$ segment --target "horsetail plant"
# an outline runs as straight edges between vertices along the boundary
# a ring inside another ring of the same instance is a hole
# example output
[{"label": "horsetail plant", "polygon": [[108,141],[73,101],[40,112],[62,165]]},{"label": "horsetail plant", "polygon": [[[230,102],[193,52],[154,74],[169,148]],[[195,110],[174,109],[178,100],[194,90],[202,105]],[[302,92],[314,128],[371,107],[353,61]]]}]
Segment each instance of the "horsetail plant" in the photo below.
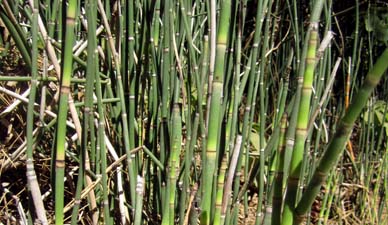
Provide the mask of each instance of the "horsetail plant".
[{"label": "horsetail plant", "polygon": [[132,158],[133,156],[130,152],[129,136],[128,123],[127,115],[126,106],[124,95],[124,91],[121,73],[120,70],[120,60],[118,52],[116,50],[113,39],[112,34],[103,5],[102,4],[101,0],[97,0],[98,9],[100,10],[105,28],[108,36],[108,43],[113,55],[113,59],[115,64],[115,69],[116,75],[118,82],[117,81],[118,87],[118,93],[120,97],[121,117],[122,121],[123,135],[124,145],[127,156],[128,167],[130,183],[130,197],[131,201],[135,202],[136,197],[135,192],[135,184],[136,184],[135,180],[133,160]]},{"label": "horsetail plant", "polygon": [[276,169],[274,182],[273,189],[273,197],[272,195],[273,208],[271,222],[272,225],[280,225],[281,223],[281,215],[283,192],[283,187],[284,167],[283,169],[284,164],[285,152],[284,153],[285,147],[285,134],[287,127],[287,115],[288,114],[284,113],[281,119],[280,137],[279,138],[278,150],[276,153]]},{"label": "horsetail plant", "polygon": [[344,148],[351,132],[354,124],[362,109],[365,105],[369,97],[388,67],[387,63],[388,57],[388,49],[386,49],[379,58],[373,68],[369,72],[361,88],[357,93],[349,107],[347,112],[339,124],[336,130],[336,133],[327,148],[317,168],[315,169],[314,174],[309,183],[306,190],[298,204],[295,210],[295,216],[296,222],[300,223],[303,219],[303,215],[307,212],[319,190],[320,186],[326,178],[330,169],[336,163]]},{"label": "horsetail plant", "polygon": [[312,85],[314,77],[314,72],[316,56],[318,29],[318,22],[322,9],[324,1],[317,1],[314,5],[310,23],[310,27],[308,33],[308,48],[306,56],[306,66],[303,81],[302,93],[298,113],[296,132],[295,136],[296,140],[292,156],[288,180],[287,191],[282,219],[282,225],[293,224],[293,218],[297,193],[301,172],[301,167],[307,134],[307,130],[312,89]]},{"label": "horsetail plant", "polygon": [[171,150],[169,158],[168,167],[168,181],[166,189],[165,198],[168,203],[168,207],[165,206],[165,209],[163,215],[163,219],[162,224],[165,225],[170,224],[174,224],[175,218],[175,209],[176,189],[178,176],[180,171],[179,170],[180,166],[179,165],[180,160],[179,159],[181,148],[182,129],[180,107],[178,103],[178,97],[180,90],[179,80],[180,79],[176,78],[176,82],[174,88],[174,103],[173,110],[171,118],[171,126],[172,130],[171,141]]},{"label": "horsetail plant", "polygon": [[206,152],[206,159],[204,159],[205,163],[203,170],[203,192],[202,201],[201,224],[210,224],[212,216],[212,198],[214,177],[217,167],[217,155],[219,155],[219,145],[218,143],[220,131],[222,95],[224,78],[224,71],[225,59],[224,57],[227,46],[230,14],[231,12],[231,0],[222,1],[221,7],[220,24],[217,36],[217,46],[214,77],[212,83],[212,94],[211,98],[208,130]]},{"label": "horsetail plant", "polygon": [[69,95],[71,94],[70,79],[73,72],[72,70],[73,66],[72,49],[74,41],[74,33],[76,16],[77,4],[76,0],[71,0],[68,4],[66,12],[66,19],[65,40],[63,48],[64,50],[61,79],[60,96],[59,103],[57,133],[56,137],[55,168],[55,223],[59,225],[64,223],[64,215],[63,211],[64,203],[64,184],[65,162],[65,153],[66,149],[65,145],[66,141],[66,121],[68,110]]},{"label": "horsetail plant", "polygon": [[[32,18],[32,52],[31,59],[32,57],[31,68],[31,89],[29,97],[28,105],[26,137],[27,139],[27,151],[26,149],[27,157],[26,163],[27,171],[27,180],[29,195],[33,198],[29,200],[33,203],[29,205],[34,205],[35,211],[37,214],[39,221],[43,224],[48,224],[48,223],[43,202],[41,198],[41,191],[38,184],[36,175],[34,167],[33,158],[34,146],[35,142],[33,136],[34,117],[34,113],[35,101],[38,83],[37,77],[38,77],[38,22],[38,18],[39,8],[38,1],[34,0],[36,1],[32,1],[32,9],[33,13]],[[29,222],[32,223],[32,209],[30,209],[30,213],[28,217]]]},{"label": "horsetail plant", "polygon": [[[18,220],[30,223],[57,224],[207,224],[228,225],[247,224],[321,224],[386,223],[387,163],[387,107],[386,100],[388,79],[382,76],[387,67],[388,53],[380,47],[385,45],[387,9],[382,1],[326,1],[268,0],[262,1],[232,0],[127,1],[89,0],[85,1],[31,0],[26,4],[21,1],[0,0],[0,128],[0,175],[0,223],[11,224]],[[352,146],[353,152],[340,157],[345,145]],[[49,185],[47,177],[50,172],[53,182]]]}]

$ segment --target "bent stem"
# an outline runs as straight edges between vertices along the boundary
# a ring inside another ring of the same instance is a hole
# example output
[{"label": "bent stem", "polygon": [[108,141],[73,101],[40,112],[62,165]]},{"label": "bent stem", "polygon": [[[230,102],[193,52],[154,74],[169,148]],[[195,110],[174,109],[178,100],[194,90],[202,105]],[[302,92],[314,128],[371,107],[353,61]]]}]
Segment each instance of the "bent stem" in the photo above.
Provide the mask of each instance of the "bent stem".
[{"label": "bent stem", "polygon": [[370,95],[381,79],[388,66],[387,62],[388,60],[388,47],[379,58],[374,66],[368,73],[361,88],[355,96],[345,115],[340,122],[336,130],[336,132],[332,140],[326,150],[318,166],[315,170],[313,176],[308,185],[305,193],[304,193],[295,210],[295,221],[298,225],[302,222],[306,213],[310,208],[315,198],[319,192],[321,186],[325,180],[330,170],[337,162],[348,140],[355,122],[368,100]]}]

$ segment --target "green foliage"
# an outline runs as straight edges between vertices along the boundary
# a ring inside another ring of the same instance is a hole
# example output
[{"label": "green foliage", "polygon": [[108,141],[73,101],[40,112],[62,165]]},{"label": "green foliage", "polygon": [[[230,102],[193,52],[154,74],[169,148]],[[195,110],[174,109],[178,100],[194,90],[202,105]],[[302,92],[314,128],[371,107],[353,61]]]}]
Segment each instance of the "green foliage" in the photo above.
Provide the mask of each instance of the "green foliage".
[{"label": "green foliage", "polygon": [[[250,143],[254,150],[256,151],[260,151],[260,137],[261,139],[260,132],[260,125],[258,123],[254,123],[253,122],[251,131],[249,135],[250,137]],[[264,142],[266,146],[266,141],[264,138]]]},{"label": "green foliage", "polygon": [[380,100],[374,102],[372,107],[371,107],[366,111],[363,113],[362,118],[366,123],[373,123],[377,124],[378,127],[383,127],[385,131],[386,136],[388,136],[388,112],[386,111],[388,103],[384,101]]},{"label": "green foliage", "polygon": [[388,10],[387,8],[379,7],[375,7],[377,8],[372,8],[365,18],[365,27],[368,32],[373,32],[376,36],[377,40],[378,40],[386,44],[388,44]]}]

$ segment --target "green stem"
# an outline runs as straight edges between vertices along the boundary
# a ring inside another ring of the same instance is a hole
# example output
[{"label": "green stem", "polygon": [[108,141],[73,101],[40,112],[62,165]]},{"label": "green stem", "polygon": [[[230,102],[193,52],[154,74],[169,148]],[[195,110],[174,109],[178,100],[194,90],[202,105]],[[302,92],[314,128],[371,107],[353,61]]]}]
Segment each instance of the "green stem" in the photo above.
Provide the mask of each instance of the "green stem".
[{"label": "green stem", "polygon": [[[34,146],[35,142],[33,134],[34,118],[34,105],[36,97],[37,87],[38,83],[37,79],[38,73],[38,45],[37,47],[38,39],[38,23],[39,7],[37,1],[34,1],[33,7],[32,24],[32,53],[31,76],[31,89],[29,97],[27,112],[27,126],[26,130],[27,146],[26,152],[27,158],[26,162],[27,174],[27,186],[29,194],[32,198],[29,198],[29,205],[34,205],[36,214],[38,218],[42,224],[48,224],[48,222],[45,213],[44,205],[41,197],[41,193],[38,182],[36,174],[34,167],[34,162],[33,156]],[[30,212],[34,209],[30,209]],[[29,218],[30,219],[32,215],[30,215]]]},{"label": "green stem", "polygon": [[366,104],[372,92],[379,82],[388,67],[387,60],[388,62],[388,47],[378,59],[376,63],[368,73],[361,88],[355,96],[345,115],[341,120],[337,127],[335,135],[329,144],[318,166],[314,172],[313,176],[308,185],[306,190],[298,204],[295,211],[295,218],[297,223],[300,223],[303,219],[304,214],[309,210],[317,194],[319,193],[321,185],[325,180],[331,168],[337,163],[338,159],[341,154],[352,131],[354,124],[360,113]]},{"label": "green stem", "polygon": [[74,41],[74,33],[76,10],[77,1],[73,0],[69,0],[67,7],[63,5],[63,11],[67,8],[64,49],[64,58],[62,68],[60,94],[57,133],[56,144],[56,153],[55,168],[56,172],[55,183],[55,221],[57,225],[62,225],[64,222],[64,215],[63,211],[64,203],[64,175],[65,171],[66,131],[66,122],[68,110],[68,100],[71,93],[70,88],[70,81],[72,74],[72,66],[73,62],[72,53],[72,49]]},{"label": "green stem", "polygon": [[324,1],[320,0],[315,3],[312,14],[308,35],[308,47],[306,57],[306,67],[304,73],[302,90],[298,113],[296,131],[295,137],[296,139],[291,161],[287,189],[287,191],[284,208],[282,219],[282,224],[284,225],[293,223],[293,218],[295,206],[297,199],[298,187],[301,173],[302,161],[305,149],[305,143],[307,135],[307,129],[309,118],[311,97],[315,66],[318,31],[318,24]]},{"label": "green stem", "polygon": [[209,116],[208,136],[206,150],[206,157],[205,164],[203,168],[203,173],[204,179],[202,191],[203,191],[202,201],[201,224],[210,224],[210,221],[213,210],[212,209],[213,204],[212,201],[213,186],[214,180],[214,173],[216,172],[217,164],[216,157],[217,159],[217,149],[219,148],[220,122],[222,96],[224,77],[225,54],[226,50],[229,28],[229,22],[231,11],[231,0],[224,0],[221,4],[220,26],[218,31],[217,40],[216,63],[213,82],[212,83],[212,91]]}]

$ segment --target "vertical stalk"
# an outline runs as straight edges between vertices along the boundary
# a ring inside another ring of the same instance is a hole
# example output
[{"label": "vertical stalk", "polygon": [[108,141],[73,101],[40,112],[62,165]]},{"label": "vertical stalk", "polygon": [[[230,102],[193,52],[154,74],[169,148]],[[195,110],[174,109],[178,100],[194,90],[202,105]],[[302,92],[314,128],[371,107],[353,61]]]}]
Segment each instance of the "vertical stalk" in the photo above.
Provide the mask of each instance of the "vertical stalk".
[{"label": "vertical stalk", "polygon": [[113,55],[113,59],[115,63],[115,70],[117,78],[118,93],[120,100],[121,114],[123,135],[124,145],[127,157],[128,169],[130,185],[129,189],[130,193],[130,197],[131,201],[135,202],[136,196],[135,190],[136,182],[134,168],[132,159],[133,155],[130,151],[129,141],[128,120],[126,109],[126,105],[124,95],[124,91],[121,73],[120,70],[120,60],[118,52],[116,50],[113,39],[112,34],[103,5],[102,4],[101,0],[98,0],[98,8],[100,12],[107,34],[108,38],[108,43]]},{"label": "vertical stalk", "polygon": [[64,215],[63,211],[64,201],[64,174],[65,170],[66,132],[66,122],[68,110],[68,105],[69,95],[71,94],[70,87],[70,81],[72,74],[72,63],[73,65],[72,49],[74,41],[74,32],[77,1],[71,0],[67,3],[67,7],[64,1],[62,8],[66,13],[66,21],[64,49],[62,68],[59,105],[58,122],[57,128],[55,169],[56,173],[55,182],[55,223],[58,225],[62,225],[64,222]]},{"label": "vertical stalk", "polygon": [[137,180],[136,191],[137,195],[135,209],[135,216],[134,225],[141,225],[142,213],[143,202],[144,190],[144,178],[138,175]]},{"label": "vertical stalk", "polygon": [[[99,154],[101,162],[102,186],[102,200],[104,220],[104,224],[110,225],[112,222],[110,214],[109,203],[108,194],[109,196],[108,181],[108,175],[106,171],[107,165],[107,154],[105,140],[105,117],[102,100],[102,96],[101,79],[98,73],[95,73],[95,86],[97,101],[98,122],[97,131],[97,154]],[[98,64],[98,58],[95,58],[95,63],[96,68]]]},{"label": "vertical stalk", "polygon": [[162,224],[165,225],[173,225],[175,220],[175,210],[176,188],[176,182],[179,174],[180,162],[180,157],[182,137],[182,121],[180,109],[178,102],[180,86],[178,77],[176,79],[174,99],[174,103],[171,122],[171,127],[172,131],[171,140],[172,146],[168,166],[168,182],[166,190],[166,201],[168,201],[168,206],[164,210]]},{"label": "vertical stalk", "polygon": [[[247,75],[243,80],[240,87],[241,93],[238,94],[238,98],[241,98],[244,87],[249,78],[248,90],[247,95],[247,100],[244,111],[242,130],[241,150],[245,149],[245,156],[247,156],[249,150],[246,148],[244,146],[249,138],[249,131],[250,131],[255,102],[254,97],[258,87],[257,82],[260,75],[256,65],[257,59],[259,52],[259,47],[261,39],[263,20],[264,22],[264,16],[267,8],[268,0],[266,0],[258,3],[256,14],[256,20],[255,31],[252,48],[248,62],[248,67],[246,71]],[[237,193],[239,193],[240,185],[239,185],[241,173],[240,171],[242,166],[242,155],[240,155],[237,163],[236,174],[235,174],[233,191],[236,193],[233,197],[233,203],[237,203],[239,201]],[[231,219],[237,219],[238,207],[234,207],[231,213]],[[244,153],[240,150],[240,154]],[[245,157],[247,161],[249,157]],[[227,224],[229,219],[226,219]]]},{"label": "vertical stalk", "polygon": [[[206,3],[210,4],[210,11],[208,14],[210,22],[210,53],[209,60],[210,58],[209,65],[208,87],[207,104],[208,108],[211,104],[212,92],[213,87],[212,87],[215,68],[216,52],[217,46],[216,41],[217,43],[217,22],[216,17],[217,17],[216,13],[217,9],[217,1],[215,0],[210,0],[211,1]],[[210,114],[210,110],[206,110],[206,133],[208,133],[209,125]]]},{"label": "vertical stalk", "polygon": [[[48,224],[48,222],[45,213],[44,205],[41,197],[41,193],[37,179],[34,167],[33,158],[33,154],[35,141],[33,136],[34,116],[34,107],[37,89],[38,81],[37,79],[38,75],[38,26],[39,4],[37,0],[34,1],[30,0],[32,7],[33,14],[32,17],[32,24],[31,28],[32,36],[32,43],[31,66],[31,89],[28,102],[27,115],[27,126],[26,130],[27,146],[26,152],[27,158],[26,160],[27,182],[28,193],[31,198],[29,198],[29,205],[34,205],[36,214],[38,218],[42,224]],[[31,218],[33,209],[29,209],[30,214],[29,218]]]},{"label": "vertical stalk", "polygon": [[[259,71],[259,80],[258,85],[260,85],[259,89],[259,93],[260,99],[259,98],[260,108],[260,136],[259,140],[260,156],[259,181],[258,203],[256,211],[256,220],[255,224],[258,225],[260,224],[263,218],[262,207],[264,199],[264,178],[265,156],[264,152],[265,144],[265,137],[266,115],[266,105],[265,101],[267,100],[265,92],[264,77],[266,73],[266,66],[267,60],[265,56],[268,48],[269,31],[270,21],[271,17],[267,13],[264,34],[263,45],[261,55],[261,61]],[[270,0],[268,3],[268,6],[264,6],[271,10],[273,1]],[[255,93],[257,89],[256,87]]]},{"label": "vertical stalk", "polygon": [[[135,5],[134,0],[130,0],[126,2],[129,4],[128,8],[128,22],[127,20],[128,27],[128,61],[129,83],[129,138],[129,148],[131,149],[135,148],[135,128],[134,124],[135,118],[135,100],[136,96],[135,92],[136,78],[136,70],[134,70],[134,46],[135,42],[134,27],[135,23],[134,18],[134,11]],[[136,170],[134,166],[134,170],[137,175]]]},{"label": "vertical stalk", "polygon": [[220,114],[222,100],[222,96],[224,76],[224,67],[225,59],[224,59],[227,43],[229,28],[229,22],[231,11],[231,0],[223,0],[221,4],[220,26],[218,31],[217,38],[216,64],[214,76],[212,83],[212,92],[209,116],[208,137],[206,149],[206,162],[203,168],[203,173],[204,179],[203,188],[201,220],[201,224],[210,224],[210,219],[213,211],[212,210],[213,202],[212,204],[213,182],[214,182],[213,177],[217,167],[217,150],[219,146],[220,122],[221,121]]},{"label": "vertical stalk", "polygon": [[278,159],[276,160],[277,164],[276,167],[274,184],[273,189],[273,201],[272,199],[273,205],[273,209],[271,223],[273,225],[280,225],[281,223],[281,211],[282,207],[283,189],[283,171],[285,152],[284,153],[285,147],[285,134],[287,126],[287,113],[284,113],[281,119],[281,125],[279,141],[277,155]]},{"label": "vertical stalk", "polygon": [[295,202],[297,201],[298,186],[300,178],[303,155],[305,150],[305,142],[307,135],[307,129],[309,118],[311,96],[314,77],[314,73],[316,57],[316,53],[318,33],[318,25],[324,1],[319,0],[314,5],[308,33],[308,48],[306,56],[306,66],[303,79],[303,84],[299,108],[295,138],[296,138],[294,149],[292,155],[290,168],[290,172],[288,180],[287,190],[284,209],[282,217],[282,224],[284,225],[293,223],[293,219],[295,206]]},{"label": "vertical stalk", "polygon": [[[89,146],[89,142],[94,136],[94,124],[93,95],[95,76],[97,70],[96,63],[96,50],[97,46],[96,41],[96,5],[94,1],[89,1],[85,3],[87,11],[88,37],[88,43],[87,50],[88,56],[87,61],[86,76],[85,99],[85,103],[82,134],[81,139],[81,147],[79,157],[79,163],[80,161],[75,199],[75,202],[72,213],[71,224],[77,224],[81,199],[81,192],[84,185],[84,178],[87,186],[93,182],[89,176],[84,177],[84,170],[90,170],[88,152]],[[97,206],[96,205],[94,191],[89,192],[90,201],[89,206],[91,211],[94,211],[92,215],[93,224],[97,224],[98,220],[98,215],[96,210]],[[94,143],[94,141],[90,141],[90,143]]]},{"label": "vertical stalk", "polygon": [[224,188],[225,179],[225,175],[227,167],[227,158],[226,153],[222,159],[222,160],[219,172],[217,179],[217,190],[215,204],[215,210],[213,224],[216,225],[220,225],[222,220],[221,217],[221,213]]},{"label": "vertical stalk", "polygon": [[54,36],[55,26],[59,26],[60,25],[55,22],[56,21],[58,12],[60,10],[59,7],[59,0],[56,0],[52,1],[50,5],[51,5],[51,11],[50,18],[46,18],[48,19],[48,35],[50,38],[54,38]]},{"label": "vertical stalk", "polygon": [[[158,49],[161,53],[161,82],[162,86],[161,91],[161,98],[162,102],[160,108],[161,108],[160,119],[160,158],[161,162],[165,165],[167,161],[167,157],[170,140],[169,138],[168,121],[170,117],[168,107],[171,101],[170,97],[171,90],[170,92],[171,87],[170,82],[171,78],[171,53],[170,42],[171,36],[169,22],[170,24],[170,16],[171,16],[169,11],[172,6],[170,0],[166,0],[164,5],[163,24],[163,36],[162,43],[163,49]],[[169,220],[164,219],[169,216],[169,203],[168,199],[169,191],[168,192],[169,187],[164,187],[166,184],[162,178],[162,189],[166,189],[162,193],[162,204],[163,220],[165,224],[169,224]],[[167,186],[171,183],[167,181]]]}]

